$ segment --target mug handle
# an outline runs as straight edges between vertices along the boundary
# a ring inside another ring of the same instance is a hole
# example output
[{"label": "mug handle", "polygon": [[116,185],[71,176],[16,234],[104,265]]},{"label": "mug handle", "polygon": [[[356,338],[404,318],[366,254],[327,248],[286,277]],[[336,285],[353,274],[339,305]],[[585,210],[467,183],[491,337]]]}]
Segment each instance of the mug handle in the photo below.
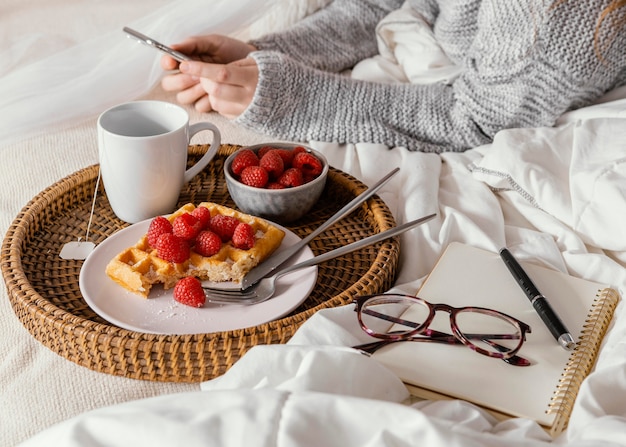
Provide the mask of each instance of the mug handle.
[{"label": "mug handle", "polygon": [[221,135],[217,127],[211,123],[205,122],[199,122],[189,126],[189,141],[197,133],[204,130],[208,130],[213,132],[213,140],[208,150],[199,161],[185,172],[184,177],[184,183],[188,182],[207,166],[210,161],[214,158],[221,144]]}]

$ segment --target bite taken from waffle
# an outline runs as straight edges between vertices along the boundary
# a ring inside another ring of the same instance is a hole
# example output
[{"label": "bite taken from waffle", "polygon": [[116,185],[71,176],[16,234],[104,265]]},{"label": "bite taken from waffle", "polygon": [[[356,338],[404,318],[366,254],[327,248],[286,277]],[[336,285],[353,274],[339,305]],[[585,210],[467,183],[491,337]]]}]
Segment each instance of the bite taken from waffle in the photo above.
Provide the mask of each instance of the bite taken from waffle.
[{"label": "bite taken from waffle", "polygon": [[220,282],[231,281],[239,283],[250,270],[265,260],[280,246],[285,235],[284,231],[267,221],[215,203],[204,202],[196,206],[190,203],[183,206],[169,216],[153,218],[147,233],[134,245],[123,250],[107,264],[106,273],[111,279],[130,291],[147,299],[153,285],[160,283],[166,289],[172,288],[182,278],[191,276],[199,279]]}]

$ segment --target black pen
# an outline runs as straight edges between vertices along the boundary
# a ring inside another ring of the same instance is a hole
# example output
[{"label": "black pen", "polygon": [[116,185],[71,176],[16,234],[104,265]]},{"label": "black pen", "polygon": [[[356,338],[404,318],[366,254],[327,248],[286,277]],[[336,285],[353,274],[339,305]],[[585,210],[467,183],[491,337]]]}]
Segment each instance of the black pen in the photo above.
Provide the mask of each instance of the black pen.
[{"label": "black pen", "polygon": [[545,297],[540,293],[538,289],[507,248],[502,248],[499,253],[505,264],[530,301],[532,305],[557,341],[565,350],[571,350],[575,348],[575,343],[573,338],[561,320],[551,307]]}]

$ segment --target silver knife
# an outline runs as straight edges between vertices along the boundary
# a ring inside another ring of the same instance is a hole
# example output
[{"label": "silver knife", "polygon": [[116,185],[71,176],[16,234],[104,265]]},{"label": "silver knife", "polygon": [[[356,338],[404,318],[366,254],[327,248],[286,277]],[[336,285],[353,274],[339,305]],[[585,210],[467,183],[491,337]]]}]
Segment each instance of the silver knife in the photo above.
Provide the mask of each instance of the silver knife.
[{"label": "silver knife", "polygon": [[316,265],[326,261],[349,253],[384,240],[399,235],[436,217],[436,212],[412,221],[407,222],[399,226],[391,228],[382,232],[371,235],[365,238],[322,254],[321,254],[290,267],[286,267],[282,272],[292,271],[309,266]]},{"label": "silver knife", "polygon": [[[365,238],[314,257],[308,259],[297,264],[279,269],[272,278],[277,278],[281,276],[303,268],[319,264],[326,261],[346,254],[395,236],[407,231],[430,220],[436,216],[436,212],[424,217],[417,219],[379,233],[374,234]],[[265,289],[266,294],[262,291],[260,295],[254,293],[248,297],[242,297],[240,293],[246,293],[246,290],[238,289],[227,289],[226,294],[218,295],[221,290],[223,294],[224,289],[208,287],[202,287],[208,293],[207,300],[213,303],[228,304],[256,304],[271,298],[274,292],[273,286],[269,286],[271,290]]]},{"label": "silver knife", "polygon": [[278,267],[309,243],[315,237],[339,220],[348,215],[371,197],[399,171],[399,168],[395,168],[373,186],[356,197],[321,225],[308,235],[297,243],[271,257],[248,272],[241,282],[239,289],[243,290],[255,284],[261,279],[271,273]]}]

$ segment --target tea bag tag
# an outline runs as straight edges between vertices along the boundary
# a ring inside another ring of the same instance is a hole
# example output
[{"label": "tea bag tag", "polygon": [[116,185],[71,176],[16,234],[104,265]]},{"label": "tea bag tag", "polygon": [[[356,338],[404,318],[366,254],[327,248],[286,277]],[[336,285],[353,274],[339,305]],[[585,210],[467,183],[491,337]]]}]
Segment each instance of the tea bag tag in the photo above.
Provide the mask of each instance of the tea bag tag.
[{"label": "tea bag tag", "polygon": [[62,259],[81,260],[86,259],[89,254],[95,249],[95,244],[90,241],[83,241],[79,240],[66,243],[62,248],[59,255]]},{"label": "tea bag tag", "polygon": [[95,207],[97,193],[100,181],[101,175],[99,170],[93,197],[88,224],[84,242],[81,237],[76,241],[69,242],[63,245],[59,255],[62,259],[77,260],[85,260],[88,256],[95,248],[95,243],[89,241],[89,234]]}]

